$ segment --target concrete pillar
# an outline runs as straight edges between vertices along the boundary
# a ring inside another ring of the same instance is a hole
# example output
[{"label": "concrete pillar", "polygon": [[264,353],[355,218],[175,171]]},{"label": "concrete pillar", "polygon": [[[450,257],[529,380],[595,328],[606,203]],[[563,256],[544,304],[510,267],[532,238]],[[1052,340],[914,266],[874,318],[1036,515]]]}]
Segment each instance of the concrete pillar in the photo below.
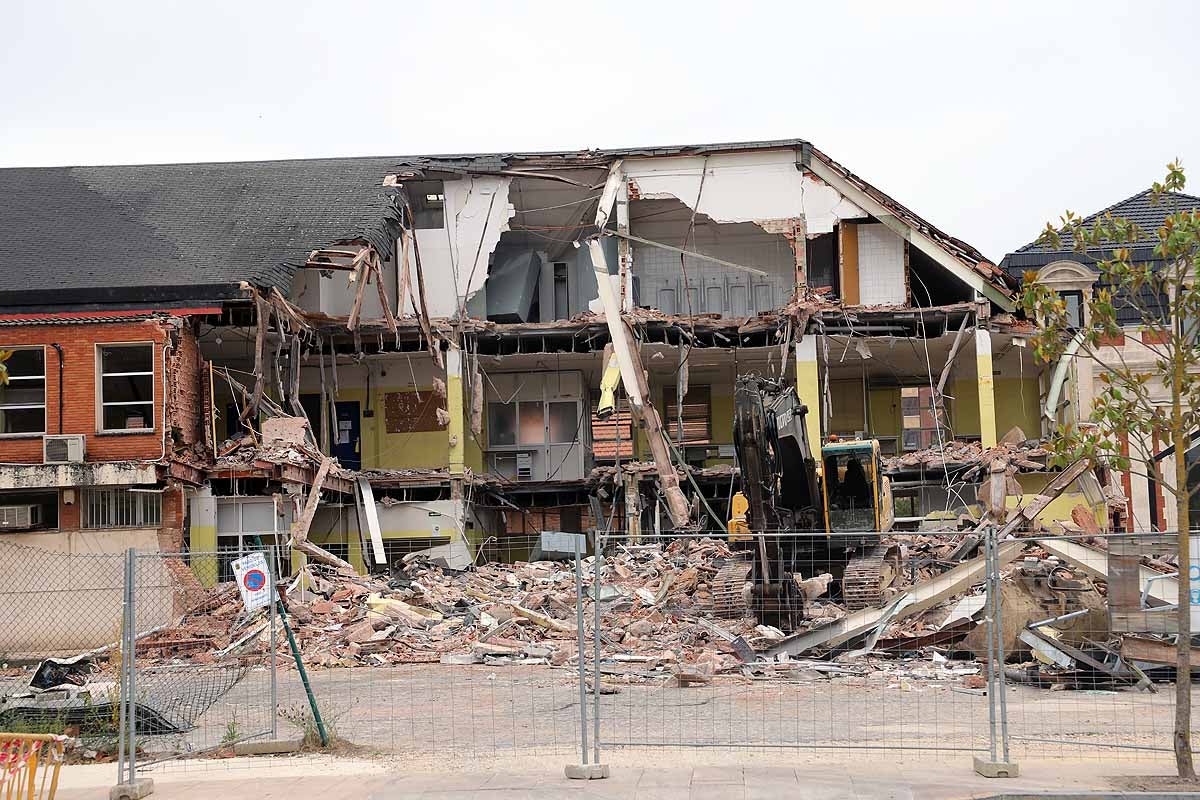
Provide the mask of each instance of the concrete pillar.
[{"label": "concrete pillar", "polygon": [[212,587],[217,583],[218,567],[216,556],[217,546],[217,523],[216,500],[210,487],[206,485],[198,489],[192,497],[190,503],[190,527],[188,536],[191,555],[190,562],[192,571],[203,586]]},{"label": "concrete pillar", "polygon": [[806,334],[797,342],[795,359],[796,373],[796,390],[801,402],[807,406],[808,412],[805,418],[806,430],[814,458],[821,464],[820,454],[822,442],[821,417],[821,400],[817,351],[817,336],[813,334]]},{"label": "concrete pillar", "polygon": [[449,414],[449,422],[447,428],[448,460],[449,471],[452,478],[461,478],[465,472],[465,416],[461,350],[451,345],[446,355],[447,410]]},{"label": "concrete pillar", "polygon": [[975,328],[975,342],[977,373],[977,384],[981,443],[984,448],[996,447],[998,441],[996,417],[992,355],[989,330],[983,328]]}]

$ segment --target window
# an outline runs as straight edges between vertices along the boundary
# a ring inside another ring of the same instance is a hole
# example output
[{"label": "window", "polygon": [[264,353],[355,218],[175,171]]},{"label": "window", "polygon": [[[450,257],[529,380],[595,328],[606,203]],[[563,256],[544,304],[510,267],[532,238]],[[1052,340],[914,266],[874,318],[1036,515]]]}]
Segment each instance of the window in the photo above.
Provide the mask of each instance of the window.
[{"label": "window", "polygon": [[1066,318],[1068,326],[1071,330],[1078,330],[1082,328],[1084,323],[1083,312],[1083,295],[1081,291],[1061,291],[1058,296],[1064,301],[1066,308]]},{"label": "window", "polygon": [[579,403],[573,401],[567,402],[559,401],[557,402],[549,402],[547,406],[549,421],[548,430],[550,443],[573,443],[577,441],[581,423],[578,410]]},{"label": "window", "polygon": [[518,442],[522,445],[539,445],[545,442],[545,432],[546,427],[544,415],[544,404],[540,401],[520,401],[518,405]]},{"label": "window", "polygon": [[581,425],[579,403],[575,401],[522,401],[514,403],[488,403],[488,439],[491,446],[507,446],[511,445],[534,446],[548,444],[569,444],[577,441]]},{"label": "window", "polygon": [[902,450],[918,450],[927,449],[938,443],[936,418],[933,400],[933,389],[929,387],[901,387],[902,438]]},{"label": "window", "polygon": [[45,432],[45,351],[43,347],[12,350],[12,354],[4,363],[8,376],[7,383],[0,386],[0,434],[40,434]]},{"label": "window", "polygon": [[101,431],[119,431],[153,429],[154,396],[153,345],[149,344],[98,345],[100,384],[100,398],[99,423]]},{"label": "window", "polygon": [[488,436],[490,444],[496,446],[514,445],[516,441],[516,403],[488,403]]},{"label": "window", "polygon": [[706,386],[689,387],[683,399],[682,416],[682,439],[680,435],[680,414],[677,401],[677,388],[672,386],[664,388],[664,405],[666,412],[663,424],[673,441],[688,444],[708,444],[711,438],[710,419],[710,387]]},{"label": "window", "polygon": [[412,207],[414,229],[440,229],[445,227],[444,215],[445,199],[443,181],[406,181],[404,185]]},{"label": "window", "polygon": [[233,579],[231,562],[251,552],[265,550],[276,575],[287,575],[288,567],[278,545],[290,525],[291,502],[281,503],[278,511],[273,497],[222,497],[217,500],[217,514],[218,580],[225,581]]},{"label": "window", "polygon": [[83,491],[83,527],[91,529],[98,528],[137,528],[158,527],[161,523],[161,493],[151,490],[115,489],[102,489],[90,488]]}]

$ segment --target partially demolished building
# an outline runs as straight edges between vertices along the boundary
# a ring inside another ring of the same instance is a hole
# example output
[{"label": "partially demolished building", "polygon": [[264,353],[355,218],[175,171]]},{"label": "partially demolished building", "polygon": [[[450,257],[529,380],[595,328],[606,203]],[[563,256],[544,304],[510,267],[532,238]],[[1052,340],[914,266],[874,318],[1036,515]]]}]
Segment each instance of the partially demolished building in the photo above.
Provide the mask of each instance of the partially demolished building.
[{"label": "partially demolished building", "polygon": [[[1015,314],[1016,280],[969,245],[942,231],[803,140],[600,151],[122,167],[0,170],[0,350],[11,351],[0,397],[0,528],[21,541],[56,549],[115,551],[130,546],[224,554],[197,574],[204,583],[228,579],[228,559],[261,543],[294,541],[300,551],[364,571],[382,569],[410,551],[442,546],[450,564],[471,562],[482,548],[512,559],[514,535],[610,526],[636,535],[691,525],[722,529],[737,476],[732,431],[734,381],[751,372],[793,382],[807,408],[809,439],[878,438],[891,475],[898,525],[915,527],[932,514],[955,516],[972,507],[999,445],[1016,494],[1038,491],[1051,477],[1033,441],[1042,433],[1040,371],[1023,344],[1032,327]],[[1082,501],[1106,525],[1105,495],[1089,472],[1042,519],[1067,520]],[[716,512],[696,521],[700,494]],[[620,374],[621,396],[604,395]]]}]

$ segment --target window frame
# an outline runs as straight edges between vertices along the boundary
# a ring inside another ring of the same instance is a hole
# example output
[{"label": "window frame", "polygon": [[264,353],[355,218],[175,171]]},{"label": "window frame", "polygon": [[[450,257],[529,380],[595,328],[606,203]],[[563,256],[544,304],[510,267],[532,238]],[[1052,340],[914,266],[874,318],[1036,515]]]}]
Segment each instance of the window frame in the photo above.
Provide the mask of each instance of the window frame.
[{"label": "window frame", "polygon": [[[1067,318],[1068,326],[1068,330],[1075,332],[1079,330],[1085,326],[1086,308],[1085,304],[1086,300],[1083,290],[1078,289],[1061,289],[1056,291],[1057,297],[1063,300]],[[1071,319],[1069,299],[1077,300],[1078,324],[1075,324],[1076,320]]]},{"label": "window frame", "polygon": [[[119,486],[93,486],[84,488],[80,495],[80,528],[86,530],[102,530],[157,529],[162,527],[163,492],[159,490],[131,491],[137,487]],[[112,524],[121,513],[134,517],[135,521],[122,524]],[[103,512],[106,524],[96,524],[96,517]],[[123,502],[127,504],[123,510],[117,508],[117,504]],[[117,498],[132,498],[123,500]]]},{"label": "window frame", "polygon": [[[131,342],[95,342],[95,365],[96,429],[98,434],[131,434],[154,433],[157,428],[158,391],[155,366],[155,341],[133,341]],[[104,373],[103,354],[104,348],[133,348],[136,347],[150,347],[150,372],[119,372],[108,374]],[[104,377],[129,377],[149,375],[151,387],[151,401],[122,401],[104,402]],[[148,426],[141,428],[105,428],[104,423],[104,413],[106,406],[144,406],[150,404],[150,417]]]},{"label": "window frame", "polygon": [[[46,345],[18,345],[8,346],[0,345],[0,350],[22,351],[39,350],[42,354],[42,374],[40,379],[43,384],[43,395],[41,404],[26,404],[22,403],[10,404],[0,403],[0,410],[9,408],[18,409],[28,409],[41,407],[42,411],[42,425],[40,431],[29,431],[5,433],[0,431],[0,438],[40,437],[46,435],[47,421],[46,411],[47,389],[47,376]],[[37,380],[32,376],[19,376],[15,377],[10,374],[8,378],[10,386],[12,381]]]}]

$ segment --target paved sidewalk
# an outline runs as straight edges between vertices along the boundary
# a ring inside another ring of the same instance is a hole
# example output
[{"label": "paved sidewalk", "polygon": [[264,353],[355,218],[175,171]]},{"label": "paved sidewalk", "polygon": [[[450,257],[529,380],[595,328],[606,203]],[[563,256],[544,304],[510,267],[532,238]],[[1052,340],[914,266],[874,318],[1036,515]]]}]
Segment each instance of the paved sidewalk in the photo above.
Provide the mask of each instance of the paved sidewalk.
[{"label": "paved sidewalk", "polygon": [[[1011,780],[988,780],[973,773],[968,762],[891,762],[867,755],[843,764],[766,765],[756,762],[743,766],[682,766],[669,768],[638,764],[636,758],[614,765],[612,778],[599,781],[568,781],[562,774],[562,765],[552,758],[522,759],[508,766],[501,761],[496,771],[441,770],[397,772],[389,762],[348,759],[233,759],[226,761],[198,762],[154,775],[157,791],[151,797],[174,800],[205,800],[216,797],[252,797],[258,800],[465,800],[476,797],[497,800],[555,800],[560,797],[593,800],[726,800],[958,800],[1004,794],[1039,792],[1119,791],[1135,776],[1171,775],[1169,763],[1122,764],[1093,761],[1047,761],[1022,763],[1022,778]],[[103,800],[116,774],[114,766],[65,767],[57,800]]]}]

